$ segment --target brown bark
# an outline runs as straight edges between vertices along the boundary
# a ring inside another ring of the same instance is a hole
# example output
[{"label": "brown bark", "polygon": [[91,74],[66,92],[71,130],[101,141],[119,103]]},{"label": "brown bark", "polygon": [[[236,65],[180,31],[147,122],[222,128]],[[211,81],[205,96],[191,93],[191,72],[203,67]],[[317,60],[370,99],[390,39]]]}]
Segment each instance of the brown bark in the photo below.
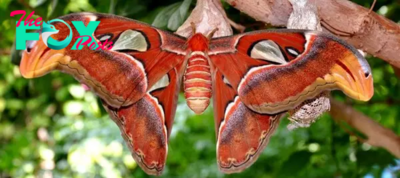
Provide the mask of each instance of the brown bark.
[{"label": "brown bark", "polygon": [[331,109],[330,113],[336,122],[340,122],[344,121],[354,128],[360,131],[368,137],[364,141],[372,146],[381,147],[387,150],[391,153],[398,158],[400,158],[400,138],[392,131],[382,126],[381,125],[362,113],[356,110],[350,106],[343,103],[335,100],[336,99],[331,99]]},{"label": "brown bark", "polygon": [[292,6],[288,0],[254,0],[256,1],[250,0],[226,0],[227,3],[239,10],[252,17],[256,20],[271,24],[273,26],[286,26],[289,17],[292,10]]},{"label": "brown bark", "polygon": [[[341,37],[352,45],[386,61],[395,66],[400,68],[400,55],[398,55],[400,48],[400,26],[397,24],[373,12],[368,9],[347,0],[309,0],[309,2],[315,5],[318,9],[319,16],[325,29]],[[292,7],[288,0],[258,0],[254,1],[242,0],[226,0],[226,2],[257,20],[276,26],[286,26],[289,16],[292,11]]]}]

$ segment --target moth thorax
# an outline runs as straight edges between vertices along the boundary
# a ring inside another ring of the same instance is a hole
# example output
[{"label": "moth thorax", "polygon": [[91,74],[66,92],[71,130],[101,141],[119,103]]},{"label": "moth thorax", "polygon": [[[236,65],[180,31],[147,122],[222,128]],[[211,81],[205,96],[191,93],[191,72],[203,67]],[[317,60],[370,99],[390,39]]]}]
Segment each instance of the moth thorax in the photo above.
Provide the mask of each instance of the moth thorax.
[{"label": "moth thorax", "polygon": [[186,101],[189,108],[197,114],[203,113],[210,103],[211,91],[212,84],[211,83],[211,76],[210,67],[208,61],[203,52],[196,51],[192,52],[191,56],[188,60],[188,62],[184,76],[184,89]]}]

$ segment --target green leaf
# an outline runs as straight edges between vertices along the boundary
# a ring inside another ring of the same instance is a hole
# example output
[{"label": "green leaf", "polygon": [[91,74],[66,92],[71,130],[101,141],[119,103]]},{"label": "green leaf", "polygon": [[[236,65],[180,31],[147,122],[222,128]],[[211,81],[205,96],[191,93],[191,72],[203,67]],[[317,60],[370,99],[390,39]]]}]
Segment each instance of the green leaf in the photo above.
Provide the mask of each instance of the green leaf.
[{"label": "green leaf", "polygon": [[52,15],[56,8],[58,3],[58,0],[52,0],[50,5],[48,7],[49,10],[48,11],[47,17],[50,17]]},{"label": "green leaf", "polygon": [[183,23],[186,18],[191,2],[191,0],[185,0],[182,2],[175,3],[166,7],[161,11],[159,13],[156,17],[152,24],[154,26],[160,28],[167,28],[174,31]]},{"label": "green leaf", "polygon": [[176,3],[166,7],[161,11],[159,13],[154,20],[152,24],[154,26],[159,28],[163,28],[167,26],[168,22],[168,21],[171,16],[179,7],[180,3]]},{"label": "green leaf", "polygon": [[191,0],[184,0],[180,6],[171,16],[168,22],[168,29],[175,31],[179,28],[179,26],[183,23],[186,18],[191,2]]},{"label": "green leaf", "polygon": [[309,162],[312,154],[310,152],[306,151],[299,151],[290,155],[290,156],[282,165],[277,177],[283,177],[296,176],[304,169],[305,169]]},{"label": "green leaf", "polygon": [[35,8],[42,5],[47,1],[45,0],[30,0],[29,3],[30,6],[34,8]]}]

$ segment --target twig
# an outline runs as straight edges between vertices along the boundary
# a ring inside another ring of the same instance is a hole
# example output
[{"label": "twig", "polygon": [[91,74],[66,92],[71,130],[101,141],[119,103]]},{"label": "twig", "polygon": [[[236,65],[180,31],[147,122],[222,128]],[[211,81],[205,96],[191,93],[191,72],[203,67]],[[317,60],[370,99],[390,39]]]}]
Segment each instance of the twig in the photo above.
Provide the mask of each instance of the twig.
[{"label": "twig", "polygon": [[343,31],[334,27],[327,22],[326,22],[322,19],[321,18],[321,23],[323,27],[332,33],[338,36],[345,37],[350,37],[355,33],[351,33],[349,32]]},{"label": "twig", "polygon": [[343,121],[347,123],[352,127],[364,134],[368,138],[364,141],[372,146],[381,147],[387,150],[391,153],[398,158],[400,158],[400,137],[396,135],[393,131],[382,126],[381,125],[362,113],[354,109],[350,106],[335,100],[331,98],[331,109],[330,113],[336,122],[341,122]]},{"label": "twig", "polygon": [[235,22],[228,18],[228,21],[230,25],[241,33],[243,33],[245,30],[245,26],[235,23]]},{"label": "twig", "polygon": [[337,119],[337,123],[340,127],[341,128],[347,133],[351,136],[355,137],[355,139],[356,137],[358,141],[362,142],[366,142],[367,141],[363,138],[362,138],[349,129],[343,124],[346,123],[346,122],[342,120],[343,121],[338,121]]},{"label": "twig", "polygon": [[375,5],[377,1],[378,0],[374,0],[372,5],[371,5],[370,9],[368,13],[371,13],[372,12]]},{"label": "twig", "polygon": [[3,55],[10,55],[11,54],[11,50],[9,48],[7,49],[0,49],[0,56]]}]

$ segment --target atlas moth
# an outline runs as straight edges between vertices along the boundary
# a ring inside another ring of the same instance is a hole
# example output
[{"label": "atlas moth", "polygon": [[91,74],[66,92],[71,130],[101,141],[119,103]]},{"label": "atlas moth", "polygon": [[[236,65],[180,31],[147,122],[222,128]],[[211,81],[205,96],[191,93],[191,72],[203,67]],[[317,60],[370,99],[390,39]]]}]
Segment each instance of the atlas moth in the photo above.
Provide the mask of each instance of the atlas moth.
[{"label": "atlas moth", "polygon": [[[177,105],[178,94],[182,83],[187,105],[197,114],[201,114],[209,105],[212,96],[217,142],[217,161],[220,170],[225,173],[240,172],[255,162],[266,145],[284,113],[297,107],[302,103],[317,96],[322,92],[339,89],[353,99],[367,101],[373,96],[373,81],[370,67],[362,55],[353,47],[334,36],[321,32],[298,30],[261,30],[226,37],[212,38],[212,34],[195,33],[188,39],[137,21],[114,15],[91,13],[75,13],[58,18],[70,24],[74,21],[82,21],[86,24],[90,21],[101,21],[93,36],[99,42],[106,40],[113,42],[110,50],[91,50],[87,47],[75,51],[69,47],[59,50],[51,50],[40,40],[24,52],[20,66],[21,74],[26,78],[33,78],[42,76],[53,70],[59,70],[73,76],[80,82],[85,84],[99,97],[110,116],[119,127],[133,157],[141,168],[148,174],[160,175],[164,168],[168,150],[168,142]],[[53,23],[60,32],[52,36],[62,40],[69,34],[63,24]]]}]

